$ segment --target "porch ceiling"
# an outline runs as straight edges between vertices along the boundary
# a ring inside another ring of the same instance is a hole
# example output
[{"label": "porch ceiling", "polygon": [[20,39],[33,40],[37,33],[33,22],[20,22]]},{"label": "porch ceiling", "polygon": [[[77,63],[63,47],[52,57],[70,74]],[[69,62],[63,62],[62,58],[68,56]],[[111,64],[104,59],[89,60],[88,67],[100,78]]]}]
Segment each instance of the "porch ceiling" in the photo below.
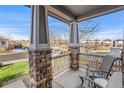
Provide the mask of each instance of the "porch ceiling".
[{"label": "porch ceiling", "polygon": [[[47,5],[47,10],[49,15],[56,18],[61,20],[62,21],[69,23],[73,21],[77,21],[78,22],[86,20],[100,16],[114,12],[121,10],[124,10],[124,5]],[[30,7],[30,5],[25,5],[28,7]]]},{"label": "porch ceiling", "polygon": [[53,5],[51,6],[47,6],[49,14],[50,15],[54,17],[58,18],[67,22],[75,21],[79,21],[77,22],[85,20],[99,16],[114,12],[124,9],[124,6],[122,5]]}]

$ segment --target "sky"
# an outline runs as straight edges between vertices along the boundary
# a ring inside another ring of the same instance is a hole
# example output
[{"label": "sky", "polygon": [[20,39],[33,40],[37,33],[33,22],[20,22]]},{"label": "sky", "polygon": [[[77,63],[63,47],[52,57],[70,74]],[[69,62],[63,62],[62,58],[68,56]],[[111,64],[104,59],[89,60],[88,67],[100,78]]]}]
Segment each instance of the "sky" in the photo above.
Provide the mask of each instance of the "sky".
[{"label": "sky", "polygon": [[7,37],[9,37],[11,39],[15,39],[20,40],[24,39],[27,40],[29,39],[30,25],[30,21],[31,9],[27,8],[29,7],[21,6],[11,6],[13,5],[8,6],[0,5],[0,35]]},{"label": "sky", "polygon": [[[31,13],[31,9],[25,6],[20,6],[22,5],[15,6],[11,5],[9,6],[1,5],[0,8],[0,35],[7,37],[11,38],[9,39],[20,40],[29,40],[30,36],[30,31]],[[97,21],[99,24],[100,29],[94,34],[94,38],[97,39],[102,39],[100,40],[109,39],[113,39],[111,40],[119,39],[123,37],[124,25],[124,10],[122,11],[121,11],[107,15],[99,17],[92,19],[93,21]],[[49,29],[49,31],[52,31],[63,38],[66,36],[67,38],[69,35],[69,28],[68,24],[67,24],[56,19],[51,17],[48,17]],[[81,29],[81,25],[84,23],[82,22],[80,23],[79,24],[79,29]]]},{"label": "sky", "polygon": [[[124,10],[120,11],[106,15],[102,16],[92,19],[91,20],[97,23],[98,23],[99,30],[96,32],[95,33],[93,37],[94,39],[98,39],[102,40],[106,39],[110,39],[114,40],[119,39],[123,39],[124,25]],[[85,22],[81,22],[79,25],[80,30],[81,29],[81,25]]]},{"label": "sky", "polygon": [[55,33],[53,34],[57,35],[58,39],[60,36],[63,40],[64,39],[68,40],[69,38],[69,24],[66,23],[54,18],[49,16],[48,19],[49,31]]}]

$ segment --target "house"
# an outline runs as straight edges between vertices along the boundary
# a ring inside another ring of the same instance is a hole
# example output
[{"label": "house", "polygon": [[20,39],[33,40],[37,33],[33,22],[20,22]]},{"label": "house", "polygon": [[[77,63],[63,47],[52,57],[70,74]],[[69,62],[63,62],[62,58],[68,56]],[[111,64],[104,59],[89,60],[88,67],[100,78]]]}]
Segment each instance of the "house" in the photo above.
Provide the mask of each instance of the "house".
[{"label": "house", "polygon": [[112,47],[113,45],[113,43],[111,39],[107,39],[103,40],[103,46],[108,47]]},{"label": "house", "polygon": [[1,36],[0,37],[0,48],[7,48],[8,46],[8,39]]},{"label": "house", "polygon": [[113,46],[116,47],[122,48],[123,46],[123,40],[122,39],[118,39],[114,41],[113,42]]}]

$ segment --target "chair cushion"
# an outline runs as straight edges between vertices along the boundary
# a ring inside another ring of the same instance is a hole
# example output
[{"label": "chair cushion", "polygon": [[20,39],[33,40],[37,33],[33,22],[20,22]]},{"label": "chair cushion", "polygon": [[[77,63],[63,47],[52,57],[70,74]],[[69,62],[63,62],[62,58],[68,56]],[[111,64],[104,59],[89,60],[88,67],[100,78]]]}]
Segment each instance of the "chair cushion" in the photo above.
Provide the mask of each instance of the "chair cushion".
[{"label": "chair cushion", "polygon": [[105,88],[108,83],[108,81],[106,79],[102,78],[98,78],[94,79],[94,82],[98,84],[104,88]]}]

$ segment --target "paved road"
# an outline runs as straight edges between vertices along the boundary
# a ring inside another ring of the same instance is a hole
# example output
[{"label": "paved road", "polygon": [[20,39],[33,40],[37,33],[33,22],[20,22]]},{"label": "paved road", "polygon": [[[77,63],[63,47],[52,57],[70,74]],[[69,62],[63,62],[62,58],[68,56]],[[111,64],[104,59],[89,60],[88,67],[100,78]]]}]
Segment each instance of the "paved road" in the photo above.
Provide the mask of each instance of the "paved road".
[{"label": "paved road", "polygon": [[0,63],[7,64],[17,62],[17,60],[24,60],[28,58],[28,52],[18,52],[20,53],[15,53],[3,55],[0,55]]}]

